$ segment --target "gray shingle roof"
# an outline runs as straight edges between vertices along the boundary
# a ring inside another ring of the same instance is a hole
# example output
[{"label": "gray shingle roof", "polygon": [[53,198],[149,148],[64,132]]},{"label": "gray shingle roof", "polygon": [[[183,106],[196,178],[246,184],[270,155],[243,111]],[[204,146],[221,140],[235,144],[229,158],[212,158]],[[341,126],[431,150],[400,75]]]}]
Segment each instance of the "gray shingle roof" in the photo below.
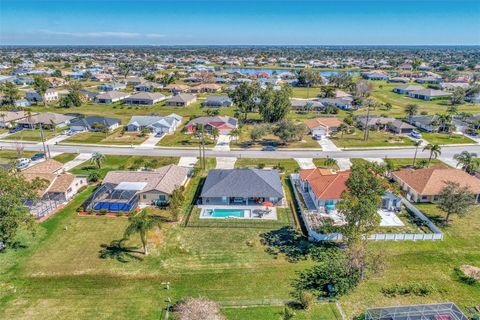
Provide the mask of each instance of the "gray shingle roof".
[{"label": "gray shingle roof", "polygon": [[242,169],[217,169],[209,171],[207,178],[201,192],[201,197],[283,197],[283,190],[278,171],[276,170],[264,170],[248,168]]}]

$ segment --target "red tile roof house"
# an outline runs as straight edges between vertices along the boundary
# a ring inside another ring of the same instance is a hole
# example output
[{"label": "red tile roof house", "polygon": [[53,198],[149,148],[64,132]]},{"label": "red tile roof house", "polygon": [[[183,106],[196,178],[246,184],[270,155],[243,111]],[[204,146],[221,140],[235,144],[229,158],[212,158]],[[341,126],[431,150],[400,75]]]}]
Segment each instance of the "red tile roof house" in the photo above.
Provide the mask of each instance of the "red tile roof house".
[{"label": "red tile roof house", "polygon": [[300,179],[300,185],[303,192],[308,192],[315,205],[318,210],[327,212],[335,210],[336,203],[340,201],[342,193],[347,190],[346,182],[350,175],[351,170],[336,172],[330,169],[315,168],[313,169],[304,169],[299,171]]},{"label": "red tile roof house", "polygon": [[476,202],[480,203],[480,180],[475,177],[470,175],[463,171],[457,169],[441,167],[432,167],[432,168],[412,170],[414,169],[406,169],[393,172],[392,177],[407,194],[408,199],[415,202],[435,202],[438,198],[438,196],[445,185],[448,181],[459,183],[463,187],[467,186],[476,196]]},{"label": "red tile roof house", "polygon": [[[336,210],[336,204],[341,200],[341,196],[343,192],[347,191],[346,181],[349,179],[351,171],[350,170],[342,171],[336,171],[331,169],[315,168],[313,169],[303,169],[299,171],[300,181],[300,186],[303,192],[307,192],[310,196],[317,210],[328,213]],[[388,191],[382,197],[380,208],[388,210],[399,209],[401,205],[401,202],[400,198]]]},{"label": "red tile roof house", "polygon": [[235,118],[227,116],[215,116],[213,117],[201,117],[193,119],[186,124],[185,129],[187,133],[191,133],[195,132],[198,124],[203,124],[205,129],[210,134],[213,127],[217,128],[221,134],[227,134],[238,127],[238,120]]}]

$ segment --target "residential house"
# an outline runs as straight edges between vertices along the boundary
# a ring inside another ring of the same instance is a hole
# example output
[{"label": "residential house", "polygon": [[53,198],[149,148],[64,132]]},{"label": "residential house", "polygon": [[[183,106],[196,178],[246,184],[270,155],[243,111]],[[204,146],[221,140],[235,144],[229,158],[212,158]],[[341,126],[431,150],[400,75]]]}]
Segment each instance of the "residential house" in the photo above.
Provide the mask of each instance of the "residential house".
[{"label": "residential house", "polygon": [[171,133],[175,131],[182,120],[181,116],[175,114],[171,114],[167,116],[152,115],[150,116],[133,116],[128,124],[127,123],[126,130],[129,131],[140,131],[144,129],[148,129],[155,133]]},{"label": "residential house", "polygon": [[154,171],[109,171],[103,180],[101,185],[84,204],[85,209],[101,210],[103,209],[112,212],[116,212],[120,211],[129,212],[135,209],[139,206],[158,205],[163,205],[167,204],[171,195],[175,189],[185,184],[188,179],[188,175],[189,169],[175,165],[169,165],[157,169]]},{"label": "residential house", "polygon": [[105,82],[113,80],[113,76],[114,75],[101,73],[97,73],[93,75],[91,79],[94,81]]},{"label": "residential house", "polygon": [[407,94],[413,91],[417,91],[425,89],[423,86],[419,85],[404,85],[406,86],[395,87],[393,90],[393,92],[400,94]]},{"label": "residential house", "polygon": [[164,100],[165,96],[164,95],[160,93],[150,92],[139,92],[123,100],[125,104],[134,105],[152,105],[159,102]]},{"label": "residential house", "polygon": [[157,90],[159,90],[163,88],[163,85],[158,83],[148,81],[141,84],[136,85],[134,88],[135,91],[147,92],[151,92]]},{"label": "residential house", "polygon": [[341,199],[342,193],[347,190],[346,182],[350,176],[350,170],[344,171],[336,171],[329,169],[316,168],[312,169],[303,169],[299,171],[300,180],[300,184],[302,191],[308,193],[313,201],[316,208],[322,211],[329,212],[336,209],[336,205]]},{"label": "residential house", "polygon": [[438,84],[442,81],[441,78],[432,76],[427,76],[425,77],[416,78],[415,81],[415,82],[423,84]]},{"label": "residential house", "polygon": [[437,124],[438,116],[436,115],[420,115],[416,116],[413,116],[406,119],[407,122],[422,130],[429,132],[437,132],[439,128],[439,125]]},{"label": "residential house", "polygon": [[475,95],[465,97],[465,101],[472,103],[480,103],[480,92],[476,94],[473,94]]},{"label": "residential house", "polygon": [[86,90],[81,90],[79,91],[81,98],[82,96],[84,100],[89,101],[95,100],[95,99],[98,94],[97,92],[94,92]]},{"label": "residential house", "polygon": [[320,102],[315,100],[301,99],[291,98],[290,101],[292,110],[301,111],[315,111],[319,112],[324,110],[325,109],[325,105]]},{"label": "residential house", "polygon": [[185,107],[196,101],[196,96],[192,94],[182,93],[180,93],[166,100],[166,105],[169,106]]},{"label": "residential house", "polygon": [[315,137],[322,137],[330,135],[330,133],[337,131],[338,127],[344,122],[335,117],[320,117],[316,118],[304,120],[305,123],[309,129],[312,136]]},{"label": "residential house", "polygon": [[215,169],[209,171],[200,195],[199,203],[206,205],[260,205],[266,201],[270,202],[275,205],[281,204],[284,194],[278,170],[266,170],[251,168],[243,168],[241,169]]},{"label": "residential house", "polygon": [[407,83],[411,80],[409,78],[405,77],[390,77],[388,80],[388,82],[393,83]]},{"label": "residential house", "polygon": [[356,108],[353,105],[353,99],[348,97],[345,97],[341,98],[318,98],[314,100],[319,101],[322,105],[327,106],[333,106],[339,108],[343,110],[351,110]]},{"label": "residential house", "polygon": [[462,170],[444,167],[436,166],[431,168],[419,169],[405,169],[393,172],[392,177],[407,194],[407,198],[414,202],[434,202],[438,200],[438,196],[447,183],[445,182],[453,182],[457,183],[462,187],[468,187],[475,195],[476,203],[480,202],[480,179],[470,175]]},{"label": "residential house", "polygon": [[428,89],[424,89],[422,90],[418,90],[409,92],[408,95],[409,97],[428,101],[436,99],[442,99],[450,97],[453,94],[450,92],[440,90]]},{"label": "residential house", "polygon": [[63,172],[63,164],[53,159],[49,159],[34,165],[22,171],[21,174],[26,180],[31,181],[37,178],[46,180],[46,185],[40,192],[40,196],[42,200],[53,200],[61,202],[69,201],[82,187],[87,186],[87,178],[84,176],[76,176],[69,173]]},{"label": "residential house", "polygon": [[221,134],[227,134],[238,127],[238,120],[235,118],[227,116],[214,116],[210,117],[206,116],[204,117],[199,117],[191,120],[186,124],[185,128],[187,133],[192,133],[196,131],[198,125],[203,125],[205,130],[209,133],[212,133],[213,128],[217,128]]},{"label": "residential house", "polygon": [[115,82],[111,83],[106,83],[98,85],[97,88],[98,90],[106,92],[114,91],[126,89],[126,84],[124,83]]},{"label": "residential house", "polygon": [[415,127],[407,123],[397,119],[395,119],[395,120],[389,123],[388,124],[388,129],[394,133],[399,134],[408,134],[415,130]]},{"label": "residential house", "polygon": [[213,95],[212,96],[208,96],[203,104],[204,107],[211,108],[231,107],[233,104],[232,100],[227,96],[223,96]]},{"label": "residential house", "polygon": [[387,117],[373,116],[369,116],[367,121],[367,116],[361,116],[356,118],[357,124],[360,129],[370,128],[381,129],[387,129],[389,124],[395,121],[395,119],[393,118]]},{"label": "residential house", "polygon": [[33,129],[38,128],[41,126],[45,129],[56,128],[60,128],[67,127],[70,123],[75,117],[62,114],[55,113],[49,112],[41,112],[43,113],[34,114],[30,117],[26,117],[16,122],[18,126],[19,126],[25,129]]},{"label": "residential house", "polygon": [[128,86],[136,86],[145,83],[146,81],[145,79],[137,77],[128,77],[126,81]]},{"label": "residential house", "polygon": [[387,74],[385,72],[381,71],[371,71],[373,72],[369,72],[361,73],[361,75],[364,79],[371,80],[388,80],[389,78]]},{"label": "residential house", "polygon": [[182,93],[187,92],[190,90],[190,86],[181,84],[170,84],[166,86],[165,85],[164,89],[175,94],[176,93]]},{"label": "residential house", "polygon": [[50,88],[54,88],[66,85],[68,83],[64,78],[56,77],[48,77],[44,79],[49,82],[49,84]]},{"label": "residential house", "polygon": [[222,86],[218,84],[210,83],[206,83],[208,84],[200,84],[196,86],[190,88],[190,92],[193,93],[212,93],[219,92],[222,88]]},{"label": "residential house", "polygon": [[12,127],[16,126],[16,122],[20,120],[26,119],[28,115],[28,113],[21,111],[0,111],[0,128]]},{"label": "residential house", "polygon": [[47,89],[47,90],[43,96],[43,97],[38,93],[35,91],[31,90],[26,92],[26,99],[30,101],[31,102],[42,102],[45,100],[46,102],[50,102],[58,100],[58,92],[55,90],[51,89]]},{"label": "residential house", "polygon": [[130,95],[129,93],[118,91],[111,91],[99,94],[95,97],[96,102],[99,103],[110,104],[116,102],[121,101],[129,97]]},{"label": "residential house", "polygon": [[31,106],[31,102],[29,100],[25,99],[19,99],[14,102],[14,106],[17,107],[27,107]]},{"label": "residential house", "polygon": [[108,130],[106,131],[111,131],[117,129],[121,125],[121,120],[116,118],[111,118],[100,116],[88,116],[84,117],[78,118],[70,122],[70,130],[75,131],[85,131],[98,132]]},{"label": "residential house", "polygon": [[446,83],[441,83],[441,85],[440,85],[443,90],[449,91],[453,91],[458,88],[464,89],[465,90],[469,88],[470,87],[469,83],[459,82],[444,82]]}]

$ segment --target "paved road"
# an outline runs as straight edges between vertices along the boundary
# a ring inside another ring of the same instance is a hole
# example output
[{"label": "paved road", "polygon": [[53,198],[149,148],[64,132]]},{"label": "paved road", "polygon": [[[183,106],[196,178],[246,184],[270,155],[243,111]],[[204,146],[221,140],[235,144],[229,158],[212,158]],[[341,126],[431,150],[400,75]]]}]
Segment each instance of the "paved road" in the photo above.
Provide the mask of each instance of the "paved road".
[{"label": "paved road", "polygon": [[[282,150],[272,151],[248,150],[216,151],[208,150],[206,152],[207,157],[225,157],[248,158],[275,158],[282,159],[305,158],[325,158],[327,155],[333,158],[413,158],[414,152],[414,148],[408,149],[373,149],[338,151],[311,151],[307,150],[297,151]],[[50,145],[49,147],[51,152],[73,153],[87,153],[100,152],[104,154],[127,155],[164,156],[176,156],[193,157],[198,156],[198,150],[194,149],[139,149],[128,147],[123,147],[113,146],[109,147],[88,145],[88,146],[77,145],[73,146],[65,145]],[[450,147],[446,146],[442,147],[442,157],[452,158],[453,155],[465,150],[472,152],[480,153],[480,145],[471,145],[467,146],[454,146]],[[24,150],[29,151],[42,151],[42,145],[28,144],[24,143]],[[16,150],[16,144],[8,142],[0,142],[0,148]],[[418,157],[429,157],[428,151],[424,152],[419,148]]]}]

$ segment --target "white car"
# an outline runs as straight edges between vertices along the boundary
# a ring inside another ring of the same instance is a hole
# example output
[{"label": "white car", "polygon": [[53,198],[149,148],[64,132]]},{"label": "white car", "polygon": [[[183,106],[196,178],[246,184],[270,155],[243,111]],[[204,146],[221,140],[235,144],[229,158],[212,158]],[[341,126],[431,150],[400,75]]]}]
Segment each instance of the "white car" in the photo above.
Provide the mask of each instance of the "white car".
[{"label": "white car", "polygon": [[16,167],[20,169],[26,168],[29,164],[31,161],[31,159],[25,158],[21,158],[17,160],[17,163]]}]

